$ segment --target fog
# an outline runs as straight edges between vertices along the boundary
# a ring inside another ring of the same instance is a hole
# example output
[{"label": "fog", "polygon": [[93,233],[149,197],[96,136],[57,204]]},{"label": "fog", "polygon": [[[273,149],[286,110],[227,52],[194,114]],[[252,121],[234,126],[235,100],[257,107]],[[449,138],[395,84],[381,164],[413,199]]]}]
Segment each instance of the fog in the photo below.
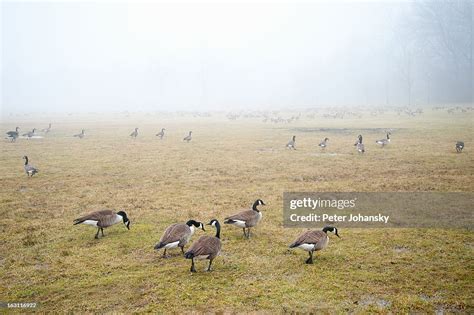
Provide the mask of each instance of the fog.
[{"label": "fog", "polygon": [[328,106],[418,106],[428,104],[468,103],[473,101],[473,75],[472,58],[473,42],[472,1],[419,2],[353,2],[349,1],[311,2],[209,3],[57,2],[3,2],[1,6],[1,75],[1,113],[21,112],[148,111],[294,108]]}]

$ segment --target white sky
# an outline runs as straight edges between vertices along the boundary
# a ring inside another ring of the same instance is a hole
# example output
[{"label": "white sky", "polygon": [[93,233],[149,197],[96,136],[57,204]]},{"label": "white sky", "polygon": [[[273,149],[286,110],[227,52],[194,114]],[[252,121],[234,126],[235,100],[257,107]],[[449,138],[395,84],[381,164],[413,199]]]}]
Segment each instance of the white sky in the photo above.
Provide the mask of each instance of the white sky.
[{"label": "white sky", "polygon": [[15,2],[3,1],[1,5],[2,49],[1,65],[2,83],[1,107],[4,113],[15,111],[141,110],[212,109],[228,107],[245,108],[284,106],[312,106],[319,102],[343,102],[359,97],[360,87],[350,78],[358,68],[369,68],[359,60],[370,60],[370,52],[374,52],[383,42],[394,4],[388,3],[338,1],[334,2],[243,2],[205,3],[194,1],[189,3],[115,2],[106,1],[98,2]]}]

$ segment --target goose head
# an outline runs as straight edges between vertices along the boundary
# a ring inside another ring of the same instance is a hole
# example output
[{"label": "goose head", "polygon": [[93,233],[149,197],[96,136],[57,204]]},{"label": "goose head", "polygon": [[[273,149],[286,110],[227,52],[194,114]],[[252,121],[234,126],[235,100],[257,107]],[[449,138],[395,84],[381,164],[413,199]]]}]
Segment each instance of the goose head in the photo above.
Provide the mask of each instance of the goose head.
[{"label": "goose head", "polygon": [[197,228],[201,228],[204,232],[205,231],[204,224],[200,222],[198,222],[194,220],[190,220],[186,222],[186,225],[191,226],[189,227],[193,226]]},{"label": "goose head", "polygon": [[338,229],[335,227],[329,226],[327,226],[323,228],[323,232],[327,233],[328,231],[334,233],[337,237],[341,238],[340,237],[338,233]]},{"label": "goose head", "polygon": [[129,231],[130,229],[130,224],[131,222],[127,216],[127,215],[124,211],[120,211],[116,213],[118,214],[117,215],[121,216],[124,224],[127,228]]}]

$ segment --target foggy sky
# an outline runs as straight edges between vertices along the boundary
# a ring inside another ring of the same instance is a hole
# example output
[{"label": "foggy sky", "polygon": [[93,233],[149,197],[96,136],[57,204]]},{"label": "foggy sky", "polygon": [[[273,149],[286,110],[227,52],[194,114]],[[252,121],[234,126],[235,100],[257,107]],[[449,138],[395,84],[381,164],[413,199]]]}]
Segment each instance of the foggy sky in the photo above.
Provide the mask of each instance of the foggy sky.
[{"label": "foggy sky", "polygon": [[[38,2],[7,2],[1,3],[2,53],[1,59],[2,85],[1,106],[3,112],[142,110],[201,110],[231,108],[260,108],[363,104],[376,105],[385,103],[388,93],[392,104],[405,102],[404,86],[395,67],[389,67],[388,62],[393,56],[393,30],[408,6],[408,2],[290,2],[275,4],[269,2],[255,3],[162,3]],[[424,93],[417,93],[413,102],[426,103]],[[424,89],[424,84],[416,84],[413,89]],[[386,88],[390,80],[390,92]]]}]

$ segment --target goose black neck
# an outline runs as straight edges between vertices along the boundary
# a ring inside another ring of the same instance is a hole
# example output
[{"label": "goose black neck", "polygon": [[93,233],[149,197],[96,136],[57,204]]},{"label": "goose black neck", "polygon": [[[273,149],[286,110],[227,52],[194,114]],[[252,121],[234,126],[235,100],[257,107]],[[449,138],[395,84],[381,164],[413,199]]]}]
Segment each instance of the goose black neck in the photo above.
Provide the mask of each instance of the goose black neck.
[{"label": "goose black neck", "polygon": [[25,156],[25,164],[23,165],[28,165],[28,158],[29,157]]},{"label": "goose black neck", "polygon": [[220,231],[221,229],[220,224],[217,220],[215,223],[216,230],[216,234],[215,237],[220,239]]},{"label": "goose black neck", "polygon": [[257,212],[259,212],[259,210],[257,208],[258,204],[258,200],[256,201],[255,201],[252,207],[252,211],[253,210]]}]

